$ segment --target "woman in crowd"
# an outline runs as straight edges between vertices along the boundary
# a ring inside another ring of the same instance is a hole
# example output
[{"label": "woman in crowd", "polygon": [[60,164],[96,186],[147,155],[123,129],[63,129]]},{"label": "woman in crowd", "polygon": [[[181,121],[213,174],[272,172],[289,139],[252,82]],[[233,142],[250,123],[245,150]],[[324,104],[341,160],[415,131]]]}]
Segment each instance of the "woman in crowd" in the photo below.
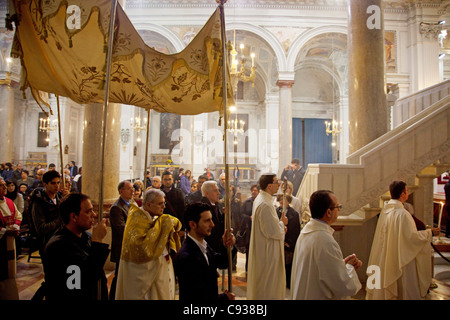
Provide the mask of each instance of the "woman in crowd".
[{"label": "woman in crowd", "polygon": [[180,178],[180,182],[181,188],[187,196],[191,191],[191,172],[190,170],[186,170],[185,174],[181,175]]},{"label": "woman in crowd", "polygon": [[7,188],[7,192],[6,197],[12,200],[21,214],[24,212],[24,199],[22,195],[18,191],[18,189],[15,183],[11,180],[7,180],[6,183]]},{"label": "woman in crowd", "polygon": [[140,208],[142,205],[142,199],[143,191],[143,187],[137,180],[133,185],[134,190],[134,194],[133,198]]}]

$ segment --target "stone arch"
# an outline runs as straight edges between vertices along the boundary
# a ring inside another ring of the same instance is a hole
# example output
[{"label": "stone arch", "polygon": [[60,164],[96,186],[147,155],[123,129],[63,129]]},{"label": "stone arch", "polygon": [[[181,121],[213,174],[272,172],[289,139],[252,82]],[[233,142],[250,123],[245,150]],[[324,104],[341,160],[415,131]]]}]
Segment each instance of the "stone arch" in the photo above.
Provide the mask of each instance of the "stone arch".
[{"label": "stone arch", "polygon": [[328,33],[342,33],[346,35],[348,34],[348,28],[345,26],[332,25],[326,26],[316,28],[309,30],[304,33],[294,41],[290,47],[288,52],[286,61],[287,65],[287,71],[294,71],[297,57],[300,52],[305,44],[310,40],[317,36]]},{"label": "stone arch", "polygon": [[251,24],[235,22],[231,22],[226,24],[226,31],[237,30],[246,31],[254,34],[258,36],[267,42],[268,46],[274,51],[276,58],[278,66],[278,70],[282,71],[286,71],[286,55],[283,47],[279,40],[270,32],[260,27]]}]

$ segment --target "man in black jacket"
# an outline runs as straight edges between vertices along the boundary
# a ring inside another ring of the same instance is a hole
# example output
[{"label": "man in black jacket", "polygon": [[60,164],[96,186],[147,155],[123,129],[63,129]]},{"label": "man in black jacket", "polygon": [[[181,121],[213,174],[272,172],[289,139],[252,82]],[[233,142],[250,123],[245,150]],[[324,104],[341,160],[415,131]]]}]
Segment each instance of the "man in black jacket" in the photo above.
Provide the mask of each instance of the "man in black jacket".
[{"label": "man in black jacket", "polygon": [[44,248],[50,238],[53,234],[62,224],[59,214],[58,206],[61,199],[60,187],[61,177],[58,171],[53,170],[45,173],[42,178],[44,189],[36,188],[31,197],[31,212],[34,228],[37,234],[39,245],[39,252],[45,268],[44,260],[45,260]]},{"label": "man in black jacket", "polygon": [[[182,190],[175,187],[172,173],[169,171],[164,171],[162,175],[162,183],[161,190],[165,193],[165,197],[166,205],[164,210],[164,214],[169,214],[176,217],[183,223],[184,223],[185,198],[185,194]],[[185,231],[180,231],[179,236],[183,237]],[[181,230],[184,230],[184,224],[183,226]]]},{"label": "man in black jacket", "polygon": [[114,300],[115,298],[117,279],[119,273],[119,269],[122,246],[123,236],[128,215],[129,206],[134,194],[134,188],[132,183],[127,180],[123,180],[118,185],[119,198],[114,202],[110,209],[111,240],[111,251],[110,260],[115,263],[115,274],[110,287],[110,300]]},{"label": "man in black jacket", "polygon": [[[107,292],[106,279],[103,269],[104,264],[109,253],[108,244],[101,243],[106,234],[106,218],[94,225],[97,215],[93,210],[92,204],[88,196],[80,193],[72,193],[63,199],[59,207],[64,226],[55,233],[49,241],[45,249],[46,258],[46,266],[45,281],[47,285],[46,300],[88,300],[107,299]],[[93,226],[92,235],[87,232]],[[99,283],[101,284],[99,293]]]},{"label": "man in black jacket", "polygon": [[201,202],[205,203],[211,207],[210,211],[212,215],[212,219],[214,226],[212,230],[210,235],[206,236],[205,239],[214,251],[218,252],[222,251],[224,247],[223,245],[222,236],[225,230],[225,225],[224,214],[220,205],[219,202],[220,193],[217,182],[212,180],[204,182],[201,189],[203,197],[202,196]]},{"label": "man in black jacket", "polygon": [[305,168],[301,166],[300,160],[296,158],[292,159],[291,164],[286,166],[283,170],[280,180],[284,181],[285,177],[290,181],[293,183],[293,190],[292,195],[296,196],[299,188],[303,179],[305,172]]},{"label": "man in black jacket", "polygon": [[223,294],[218,294],[217,273],[217,268],[227,268],[227,262],[228,260],[226,247],[234,245],[235,239],[232,233],[227,230],[223,235],[222,239],[225,250],[218,252],[214,251],[205,240],[205,237],[210,236],[214,225],[211,214],[210,207],[206,204],[197,202],[188,206],[185,213],[185,225],[188,231],[188,234],[179,252],[175,257],[174,262],[174,268],[179,284],[179,296],[181,301],[199,301],[224,300],[234,300],[236,295],[226,290]]}]

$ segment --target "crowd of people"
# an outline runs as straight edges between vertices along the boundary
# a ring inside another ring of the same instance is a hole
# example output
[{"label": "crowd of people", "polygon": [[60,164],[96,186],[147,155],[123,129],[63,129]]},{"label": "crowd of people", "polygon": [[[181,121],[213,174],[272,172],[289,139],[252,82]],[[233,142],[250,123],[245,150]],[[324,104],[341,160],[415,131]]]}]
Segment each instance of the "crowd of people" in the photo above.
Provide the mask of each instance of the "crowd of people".
[{"label": "crowd of people", "polygon": [[[61,186],[62,177],[57,170],[37,168],[35,181],[15,171],[10,164],[3,169],[0,180],[0,251],[7,253],[14,249],[14,240],[20,233],[20,228],[25,220],[37,235],[45,280],[33,299],[57,300],[70,298],[96,300],[174,300],[177,285],[179,289],[179,299],[184,301],[235,300],[234,292],[218,293],[218,270],[236,267],[237,251],[246,255],[247,300],[285,300],[286,288],[290,289],[290,299],[347,299],[363,288],[356,272],[364,264],[354,253],[344,258],[338,243],[333,237],[333,226],[342,207],[333,191],[318,190],[305,200],[295,196],[305,173],[298,159],[293,159],[279,178],[273,173],[262,174],[257,183],[250,187],[251,196],[243,201],[239,192],[238,179],[230,187],[230,206],[225,206],[225,174],[221,174],[217,182],[209,168],[193,182],[190,170],[180,170],[175,174],[172,167],[167,169],[159,176],[150,177],[148,172],[145,182],[124,180],[117,185],[119,197],[112,205],[108,216],[99,221],[89,197],[72,185],[80,170],[73,161],[64,172],[64,187]],[[390,186],[391,200],[381,212],[368,265],[376,265],[382,273],[381,280],[367,288],[367,299],[422,299],[431,280],[429,258],[425,249],[430,246],[431,239],[441,231],[437,228],[421,230],[403,205],[408,197],[407,185],[402,181],[394,181]],[[19,299],[15,279],[15,255],[8,254],[6,262],[2,261],[0,288],[0,299]],[[27,181],[27,210],[23,201],[16,201],[18,193],[10,184],[11,180]],[[103,268],[108,256],[115,265],[114,277],[109,290]],[[111,228],[111,244],[103,243],[108,223]],[[231,226],[227,229],[224,212],[228,209],[231,216]]]}]

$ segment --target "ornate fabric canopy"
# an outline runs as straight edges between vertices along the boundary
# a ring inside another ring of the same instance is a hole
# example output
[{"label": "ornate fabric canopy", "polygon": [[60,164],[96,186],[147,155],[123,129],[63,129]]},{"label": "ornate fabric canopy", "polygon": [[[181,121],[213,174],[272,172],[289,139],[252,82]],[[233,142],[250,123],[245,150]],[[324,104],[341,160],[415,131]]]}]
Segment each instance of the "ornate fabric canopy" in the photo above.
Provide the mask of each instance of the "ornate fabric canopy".
[{"label": "ornate fabric canopy", "polygon": [[[46,103],[39,91],[67,97],[80,104],[103,103],[105,82],[109,27],[112,0],[14,0],[14,7],[18,20],[12,52],[12,56],[20,58],[23,66],[22,89],[31,88],[33,95],[38,103]],[[186,48],[179,53],[170,55],[161,53],[147,46],[133,26],[123,10],[118,4],[116,13],[115,32],[112,55],[109,102],[132,105],[167,113],[190,115],[223,110],[222,99],[222,59],[221,24],[219,8],[215,11],[206,24]],[[232,103],[232,87],[228,84],[228,102]]]}]

